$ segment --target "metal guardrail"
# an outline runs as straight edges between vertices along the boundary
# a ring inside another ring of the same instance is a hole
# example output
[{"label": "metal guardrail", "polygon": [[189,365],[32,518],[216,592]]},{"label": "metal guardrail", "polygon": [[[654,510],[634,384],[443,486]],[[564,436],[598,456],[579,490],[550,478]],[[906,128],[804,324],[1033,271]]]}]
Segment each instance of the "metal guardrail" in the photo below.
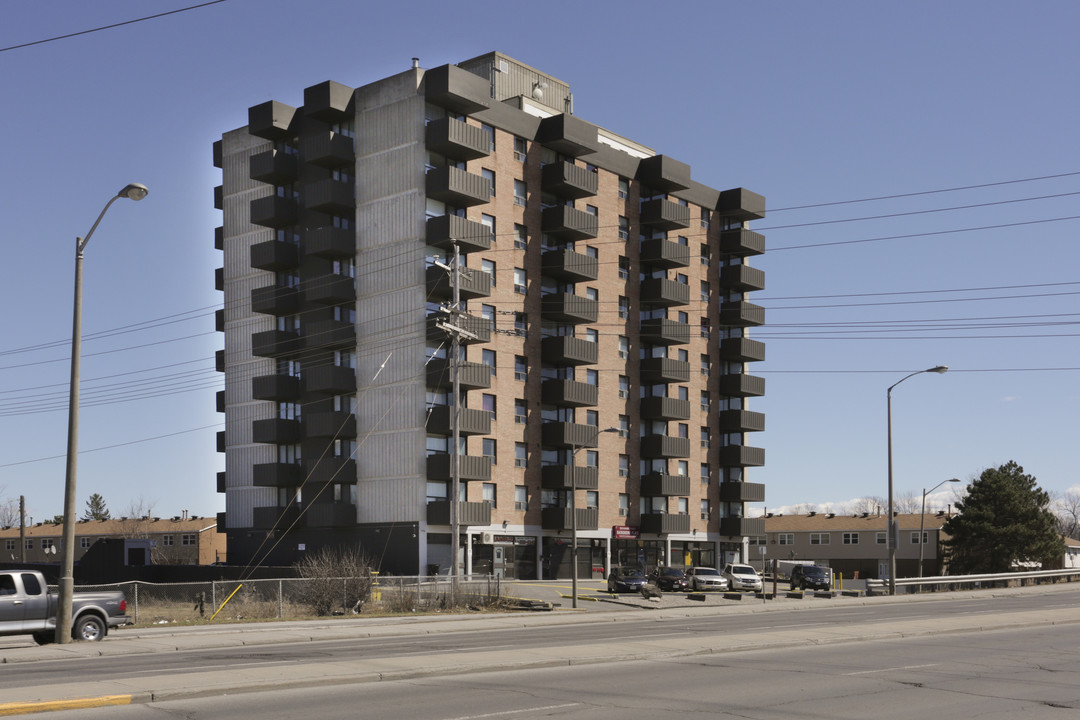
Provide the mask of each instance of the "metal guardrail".
[{"label": "metal guardrail", "polygon": [[[896,578],[895,585],[899,588],[915,588],[917,592],[924,586],[947,590],[964,589],[979,586],[1004,586],[1013,581],[1018,581],[1021,586],[1028,584],[1040,584],[1047,581],[1058,582],[1063,581],[1067,582],[1080,581],[1080,568],[1061,570],[1048,570],[972,575]],[[889,584],[888,579],[866,579],[867,594],[887,594]]]}]

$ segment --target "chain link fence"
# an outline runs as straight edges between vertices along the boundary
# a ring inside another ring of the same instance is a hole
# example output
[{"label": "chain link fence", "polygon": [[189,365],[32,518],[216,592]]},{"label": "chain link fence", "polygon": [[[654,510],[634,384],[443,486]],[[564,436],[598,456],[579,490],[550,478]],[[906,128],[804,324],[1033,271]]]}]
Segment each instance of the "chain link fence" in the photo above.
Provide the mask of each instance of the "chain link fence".
[{"label": "chain link fence", "polygon": [[75,591],[118,590],[124,592],[127,602],[127,614],[135,625],[144,626],[214,620],[223,621],[298,619],[346,615],[379,615],[425,611],[501,609],[503,602],[501,578],[493,576],[434,577],[430,576],[371,576],[359,578],[293,578],[172,583],[127,582],[105,585],[79,585]]}]

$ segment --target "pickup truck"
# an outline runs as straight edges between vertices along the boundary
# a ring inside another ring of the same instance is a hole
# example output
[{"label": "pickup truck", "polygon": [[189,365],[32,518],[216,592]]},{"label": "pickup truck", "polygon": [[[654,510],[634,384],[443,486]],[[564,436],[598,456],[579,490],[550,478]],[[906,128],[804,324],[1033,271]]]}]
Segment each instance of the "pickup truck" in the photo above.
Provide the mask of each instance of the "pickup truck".
[{"label": "pickup truck", "polygon": [[[42,573],[30,570],[0,570],[0,636],[30,634],[38,644],[47,644],[55,639],[56,618],[59,610],[58,593],[49,591]],[[98,641],[105,637],[109,628],[128,623],[125,595],[119,591],[77,592],[73,594],[72,611],[72,635],[75,640]]]}]

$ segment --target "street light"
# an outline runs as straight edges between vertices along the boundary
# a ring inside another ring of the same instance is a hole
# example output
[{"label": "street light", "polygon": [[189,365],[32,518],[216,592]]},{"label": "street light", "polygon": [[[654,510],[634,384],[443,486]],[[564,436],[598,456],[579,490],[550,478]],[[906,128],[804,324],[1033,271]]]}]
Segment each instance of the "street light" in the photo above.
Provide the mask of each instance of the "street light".
[{"label": "street light", "polygon": [[[572,544],[571,553],[572,577],[572,608],[576,610],[578,601],[578,527],[576,511],[576,491],[577,487],[575,471],[575,461],[576,453],[586,445],[571,444],[571,452],[569,466],[570,488],[571,540]],[[619,433],[619,428],[610,427],[602,430],[597,429],[589,443],[595,443],[601,433]]]},{"label": "street light", "polygon": [[931,372],[941,374],[947,372],[948,366],[940,365],[928,369],[914,372],[902,378],[887,389],[887,423],[888,445],[888,507],[887,532],[889,563],[889,595],[895,595],[896,556],[896,536],[894,522],[893,460],[892,446],[891,393],[896,386],[913,376]]},{"label": "street light", "polygon": [[84,250],[94,232],[112,203],[121,197],[137,201],[145,198],[148,193],[147,187],[139,183],[132,183],[127,185],[106,204],[86,236],[76,238],[73,322],[71,353],[71,364],[64,506],[61,548],[61,573],[58,584],[59,606],[54,639],[58,643],[69,643],[71,639],[75,521],[76,505],[76,481],[81,341],[82,270]]},{"label": "street light", "polygon": [[959,478],[950,478],[939,483],[929,490],[924,489],[922,496],[922,510],[920,518],[920,522],[919,543],[920,547],[919,560],[919,578],[924,577],[924,554],[925,542],[924,533],[926,505],[926,497],[928,493],[932,492],[946,483],[953,483],[960,482]]}]

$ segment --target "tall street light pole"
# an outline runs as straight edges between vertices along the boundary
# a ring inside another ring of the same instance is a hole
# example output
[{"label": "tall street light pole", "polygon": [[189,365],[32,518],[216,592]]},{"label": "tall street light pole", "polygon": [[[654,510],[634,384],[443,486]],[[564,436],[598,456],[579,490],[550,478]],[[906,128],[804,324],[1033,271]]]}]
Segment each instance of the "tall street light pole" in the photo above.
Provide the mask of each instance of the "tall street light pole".
[{"label": "tall street light pole", "polygon": [[[572,608],[576,609],[578,605],[578,526],[576,510],[576,493],[577,487],[575,467],[575,458],[578,451],[587,445],[572,444],[569,465],[570,487],[571,541],[572,545],[571,552],[572,578]],[[618,428],[610,427],[602,430],[598,429],[588,444],[595,443],[601,433],[615,433],[619,432]]]},{"label": "tall street light pole", "polygon": [[932,492],[946,483],[953,483],[960,482],[959,478],[950,478],[939,483],[929,490],[924,489],[922,496],[922,509],[920,519],[920,523],[919,542],[920,546],[919,561],[919,578],[924,577],[924,571],[925,525],[926,497],[928,493]]},{"label": "tall street light pole", "polygon": [[58,584],[59,606],[54,639],[58,643],[69,643],[71,639],[75,521],[76,507],[76,480],[81,342],[82,284],[82,271],[84,251],[93,233],[113,202],[122,197],[137,201],[143,199],[148,193],[147,186],[137,183],[127,184],[116,196],[109,200],[85,237],[77,237],[76,244],[70,386],[64,505],[61,550],[62,554],[61,573]]},{"label": "tall street light pole", "polygon": [[942,374],[948,371],[948,366],[942,365],[911,373],[887,388],[887,423],[888,445],[888,500],[887,539],[889,562],[889,595],[895,595],[895,587],[897,538],[894,517],[893,453],[892,446],[891,393],[896,386],[913,376],[930,372]]}]

